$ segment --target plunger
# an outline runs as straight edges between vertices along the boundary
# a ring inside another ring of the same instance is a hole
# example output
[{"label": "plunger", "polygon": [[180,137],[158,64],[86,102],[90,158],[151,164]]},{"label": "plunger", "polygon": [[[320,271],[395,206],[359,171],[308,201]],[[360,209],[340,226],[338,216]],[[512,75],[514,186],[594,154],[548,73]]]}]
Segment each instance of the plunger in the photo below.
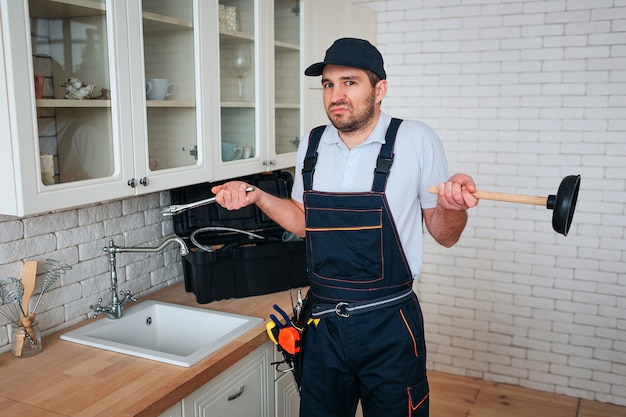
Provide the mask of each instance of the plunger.
[{"label": "plunger", "polygon": [[[546,197],[533,196],[484,191],[477,191],[472,194],[477,198],[487,200],[545,206],[548,209],[553,210],[552,223],[553,228],[556,232],[567,236],[569,230],[572,222],[580,186],[581,175],[568,175],[561,182],[556,195],[550,195]],[[438,194],[438,186],[431,186],[428,191],[433,194]]]}]

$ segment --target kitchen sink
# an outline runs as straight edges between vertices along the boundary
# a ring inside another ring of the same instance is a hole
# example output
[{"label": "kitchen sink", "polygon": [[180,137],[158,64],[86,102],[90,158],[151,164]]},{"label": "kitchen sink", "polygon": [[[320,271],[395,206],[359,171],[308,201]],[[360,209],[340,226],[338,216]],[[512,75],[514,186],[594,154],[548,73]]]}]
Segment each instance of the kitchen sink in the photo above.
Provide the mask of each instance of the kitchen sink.
[{"label": "kitchen sink", "polygon": [[189,367],[263,322],[261,318],[252,317],[156,301],[148,300],[125,310],[123,317],[113,320],[106,317],[61,335],[61,339],[89,346],[185,367]]}]

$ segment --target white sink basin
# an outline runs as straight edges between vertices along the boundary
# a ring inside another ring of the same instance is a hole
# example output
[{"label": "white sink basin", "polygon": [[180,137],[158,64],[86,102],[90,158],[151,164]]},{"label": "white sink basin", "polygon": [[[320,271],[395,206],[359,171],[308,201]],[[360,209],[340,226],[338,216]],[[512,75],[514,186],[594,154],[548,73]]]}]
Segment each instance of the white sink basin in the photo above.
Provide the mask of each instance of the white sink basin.
[{"label": "white sink basin", "polygon": [[61,339],[94,347],[185,367],[189,367],[225,345],[263,322],[260,318],[245,316],[149,300],[125,310],[122,318],[114,320],[104,318],[61,335]]}]

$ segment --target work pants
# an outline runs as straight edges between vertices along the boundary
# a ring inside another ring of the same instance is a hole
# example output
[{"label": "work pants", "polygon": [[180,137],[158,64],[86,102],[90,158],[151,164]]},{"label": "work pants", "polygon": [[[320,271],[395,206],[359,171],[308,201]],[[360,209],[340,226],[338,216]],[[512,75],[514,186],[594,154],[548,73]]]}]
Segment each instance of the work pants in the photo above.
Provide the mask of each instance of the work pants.
[{"label": "work pants", "polygon": [[365,417],[428,417],[429,392],[425,366],[426,358],[422,315],[417,298],[414,294],[411,299],[393,306],[343,317],[333,315],[323,317],[317,326],[311,326],[307,329],[304,340],[301,400],[301,417],[353,417],[360,399]]}]

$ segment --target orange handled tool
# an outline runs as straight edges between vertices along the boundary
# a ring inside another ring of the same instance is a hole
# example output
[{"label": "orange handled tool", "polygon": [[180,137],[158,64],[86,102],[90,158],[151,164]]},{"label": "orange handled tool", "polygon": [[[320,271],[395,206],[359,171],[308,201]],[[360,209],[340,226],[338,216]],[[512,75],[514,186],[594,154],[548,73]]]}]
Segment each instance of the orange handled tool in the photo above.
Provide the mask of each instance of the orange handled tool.
[{"label": "orange handled tool", "polygon": [[278,345],[286,352],[292,355],[300,351],[301,347],[301,336],[298,330],[292,326],[288,326],[280,329],[278,336]]},{"label": "orange handled tool", "polygon": [[280,329],[276,326],[275,322],[271,321],[266,324],[266,330],[270,339],[274,344],[278,345],[278,337]]},{"label": "orange handled tool", "polygon": [[299,330],[294,327],[287,313],[276,304],[272,307],[284,318],[284,323],[279,320],[274,314],[269,315],[272,322],[270,322],[266,325],[266,329],[271,340],[276,343],[283,350],[288,354],[292,355],[300,351],[301,346],[301,335]]}]

